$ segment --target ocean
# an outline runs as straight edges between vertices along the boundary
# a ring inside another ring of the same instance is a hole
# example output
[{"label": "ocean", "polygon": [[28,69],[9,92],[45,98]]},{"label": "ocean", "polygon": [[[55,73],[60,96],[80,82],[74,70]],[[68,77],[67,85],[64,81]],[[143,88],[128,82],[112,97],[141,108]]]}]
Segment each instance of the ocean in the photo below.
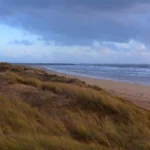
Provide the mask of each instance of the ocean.
[{"label": "ocean", "polygon": [[144,85],[150,85],[150,64],[36,64],[39,66],[43,68],[45,68],[49,70],[55,71],[72,75],[77,75],[82,76],[95,78],[100,79],[104,79],[118,81],[128,82],[132,83],[136,83]]}]

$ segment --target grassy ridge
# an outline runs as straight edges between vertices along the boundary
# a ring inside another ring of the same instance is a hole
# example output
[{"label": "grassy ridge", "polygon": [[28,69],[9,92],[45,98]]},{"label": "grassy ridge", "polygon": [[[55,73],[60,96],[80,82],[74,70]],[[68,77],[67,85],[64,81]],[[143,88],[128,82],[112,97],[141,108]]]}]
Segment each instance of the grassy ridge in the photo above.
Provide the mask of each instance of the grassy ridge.
[{"label": "grassy ridge", "polygon": [[142,109],[130,103],[119,97],[113,97],[100,88],[95,86],[90,86],[79,80],[62,77],[55,75],[48,74],[44,71],[20,66],[14,66],[4,63],[0,65],[0,137],[0,149],[5,150],[26,150],[30,149],[37,150],[150,150],[150,112]]}]

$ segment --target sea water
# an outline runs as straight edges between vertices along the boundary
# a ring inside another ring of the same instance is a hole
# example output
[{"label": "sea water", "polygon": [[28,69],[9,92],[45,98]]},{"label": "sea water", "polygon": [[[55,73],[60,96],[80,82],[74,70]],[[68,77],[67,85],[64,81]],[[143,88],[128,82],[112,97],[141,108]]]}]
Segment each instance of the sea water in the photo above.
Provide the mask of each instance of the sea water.
[{"label": "sea water", "polygon": [[104,79],[111,80],[128,82],[142,84],[146,85],[150,85],[150,65],[148,64],[38,64],[38,66],[40,66],[43,68],[50,70],[68,74],[95,78],[100,79]]}]

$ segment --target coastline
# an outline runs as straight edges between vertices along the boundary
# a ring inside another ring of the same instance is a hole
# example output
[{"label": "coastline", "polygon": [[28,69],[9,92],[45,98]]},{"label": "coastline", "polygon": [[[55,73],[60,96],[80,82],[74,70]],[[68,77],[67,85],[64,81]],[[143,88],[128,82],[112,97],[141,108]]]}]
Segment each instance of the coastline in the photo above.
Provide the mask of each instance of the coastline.
[{"label": "coastline", "polygon": [[108,80],[102,79],[98,79],[89,77],[85,77],[76,75],[72,75],[64,73],[62,73],[55,71],[49,70],[45,68],[34,66],[32,67],[34,68],[41,69],[46,71],[47,72],[51,74],[54,74],[71,78],[76,78],[85,82],[90,85],[95,85],[99,86],[104,89],[109,93],[115,96],[120,96],[133,103],[145,109],[150,110],[150,86],[143,85],[134,83],[123,82],[119,81]]}]

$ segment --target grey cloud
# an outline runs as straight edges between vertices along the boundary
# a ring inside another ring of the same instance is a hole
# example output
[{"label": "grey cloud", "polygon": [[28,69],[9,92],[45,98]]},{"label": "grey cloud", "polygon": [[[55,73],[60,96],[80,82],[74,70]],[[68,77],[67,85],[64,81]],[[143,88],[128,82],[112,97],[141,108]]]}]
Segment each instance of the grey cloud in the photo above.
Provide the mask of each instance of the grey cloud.
[{"label": "grey cloud", "polygon": [[25,46],[33,45],[35,43],[27,40],[20,40],[20,41],[15,39],[15,40],[9,42],[9,44],[20,45],[27,45]]},{"label": "grey cloud", "polygon": [[[146,6],[150,6],[150,0],[87,0],[81,0],[83,1],[75,0],[37,0],[4,0],[0,0],[0,15],[6,16],[4,17],[0,21],[8,24],[15,27],[22,28],[29,31],[41,36],[43,40],[47,43],[50,41],[56,41],[59,43],[70,45],[84,45],[91,44],[94,40],[107,41],[122,42],[126,42],[132,39],[136,39],[147,42],[147,40],[150,36],[148,34],[150,30],[146,25],[149,25],[149,20],[145,19],[143,24],[143,11]],[[147,13],[147,18],[150,17],[150,12],[147,8],[146,15]],[[142,11],[140,7],[140,6],[142,6]]]},{"label": "grey cloud", "polygon": [[113,10],[120,9],[124,8],[131,7],[136,4],[139,3],[149,3],[149,0],[110,0],[81,0],[46,0],[29,0],[23,1],[25,0],[1,0],[3,3],[11,5],[14,7],[18,7],[16,6],[23,7],[28,7],[45,8],[67,8],[71,7],[71,8],[75,7],[88,8],[97,8],[99,10]]}]

